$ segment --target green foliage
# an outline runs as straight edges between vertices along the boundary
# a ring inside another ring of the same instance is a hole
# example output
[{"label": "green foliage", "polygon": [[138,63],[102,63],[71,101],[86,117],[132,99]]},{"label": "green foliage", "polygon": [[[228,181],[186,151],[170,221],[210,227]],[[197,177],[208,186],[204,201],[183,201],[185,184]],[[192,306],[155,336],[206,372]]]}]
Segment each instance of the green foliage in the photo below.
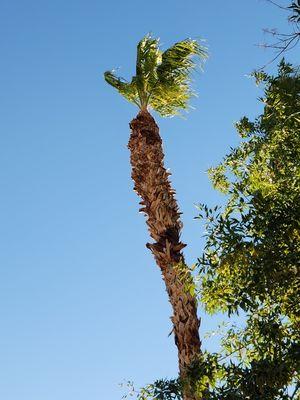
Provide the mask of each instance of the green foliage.
[{"label": "green foliage", "polygon": [[300,282],[299,278],[300,242],[300,77],[298,68],[294,68],[283,60],[279,66],[278,76],[268,76],[265,72],[254,73],[256,81],[264,84],[263,113],[252,123],[245,117],[235,126],[243,140],[241,144],[230,152],[218,167],[210,169],[209,173],[214,186],[227,195],[226,207],[210,209],[205,205],[200,206],[199,218],[204,218],[207,238],[203,255],[198,260],[201,285],[201,299],[208,313],[225,312],[229,315],[242,313],[244,323],[242,327],[231,326],[221,340],[223,350],[218,356],[218,365],[216,369],[222,371],[222,378],[215,384],[210,381],[206,399],[230,399],[271,400],[299,399],[300,344]]},{"label": "green foliage", "polygon": [[298,293],[299,277],[298,272],[300,252],[300,96],[300,82],[299,73],[283,62],[280,65],[278,77],[264,77],[265,89],[265,96],[262,100],[265,106],[263,114],[252,124],[245,116],[237,125],[238,131],[245,139],[238,148],[232,150],[219,167],[210,170],[213,183],[217,188],[228,193],[229,198],[225,209],[216,211],[203,208],[203,215],[206,219],[207,240],[204,254],[199,263],[203,276],[202,294],[205,304],[210,311],[223,310],[236,310],[239,306],[247,312],[256,301],[270,301],[280,304],[285,314],[292,319],[300,313]]},{"label": "green foliage", "polygon": [[218,359],[219,356],[216,354],[212,354],[205,352],[195,360],[194,360],[192,364],[188,367],[187,371],[187,375],[185,379],[181,381],[182,387],[187,387],[189,391],[196,395],[196,398],[202,399],[203,397],[206,398],[209,394],[209,388],[214,388],[218,380],[223,377],[223,371],[219,364]]},{"label": "green foliage", "polygon": [[156,380],[153,384],[149,384],[137,391],[135,389],[132,382],[128,382],[126,386],[128,387],[129,393],[124,395],[123,398],[124,399],[131,397],[135,397],[138,400],[182,400],[182,386],[179,381],[179,379],[174,379],[168,380],[164,379]]},{"label": "green foliage", "polygon": [[106,71],[104,75],[107,83],[116,88],[119,92],[121,94],[129,101],[139,106],[139,98],[135,82],[134,84],[126,82],[123,78],[119,78],[114,75],[113,71]]},{"label": "green foliage", "polygon": [[149,106],[163,116],[172,116],[188,108],[188,103],[190,99],[194,94],[190,87],[190,77],[192,70],[196,67],[195,56],[201,61],[207,57],[206,49],[195,40],[189,39],[184,40],[175,44],[164,52],[159,49],[159,40],[147,35],[138,43],[137,50],[136,74],[129,83],[121,78],[116,77],[112,71],[105,72],[104,76],[107,83],[116,88],[126,99],[135,104],[141,109],[145,109]]}]

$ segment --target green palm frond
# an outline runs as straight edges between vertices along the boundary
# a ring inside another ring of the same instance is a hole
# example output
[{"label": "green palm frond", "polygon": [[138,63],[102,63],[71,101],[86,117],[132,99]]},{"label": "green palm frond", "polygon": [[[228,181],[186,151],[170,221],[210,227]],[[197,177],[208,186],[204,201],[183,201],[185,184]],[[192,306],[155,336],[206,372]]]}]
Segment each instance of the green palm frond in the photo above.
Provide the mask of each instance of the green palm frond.
[{"label": "green palm frond", "polygon": [[175,44],[164,52],[159,49],[159,40],[147,35],[138,43],[137,50],[136,74],[130,83],[121,78],[117,78],[112,72],[105,72],[105,80],[114,87],[128,100],[138,105],[141,109],[152,108],[163,116],[172,116],[180,113],[181,110],[186,110],[190,99],[194,94],[191,88],[191,80],[190,76],[193,69],[197,66],[196,59],[203,61],[207,56],[206,49],[200,45],[198,41],[190,39],[186,39]]},{"label": "green palm frond", "polygon": [[177,114],[182,110],[187,109],[189,100],[194,94],[191,88],[191,81],[190,76],[192,71],[197,65],[195,61],[195,56],[202,60],[208,57],[207,56],[206,49],[199,44],[196,40],[187,39],[175,44],[162,54],[162,62],[157,68],[158,81],[151,94],[149,103],[152,107],[154,109],[164,116],[169,116]]},{"label": "green palm frond", "polygon": [[112,86],[118,90],[120,94],[121,94],[129,101],[135,104],[139,107],[141,107],[140,101],[139,100],[139,96],[136,83],[135,84],[134,78],[131,83],[127,82],[122,78],[118,77],[117,78],[113,72],[114,71],[106,71],[104,74],[105,81]]},{"label": "green palm frond", "polygon": [[135,77],[139,93],[141,97],[141,103],[146,106],[148,102],[149,93],[157,80],[157,67],[161,61],[161,55],[162,53],[159,49],[159,39],[153,39],[150,35],[146,35],[138,44],[137,49],[136,73],[136,77]]}]

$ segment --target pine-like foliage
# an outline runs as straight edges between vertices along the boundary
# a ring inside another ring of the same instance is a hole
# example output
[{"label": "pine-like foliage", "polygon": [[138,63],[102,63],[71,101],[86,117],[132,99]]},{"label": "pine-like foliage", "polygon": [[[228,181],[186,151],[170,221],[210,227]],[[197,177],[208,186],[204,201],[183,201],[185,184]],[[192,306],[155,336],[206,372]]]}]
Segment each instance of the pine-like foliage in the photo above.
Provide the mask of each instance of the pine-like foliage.
[{"label": "pine-like foliage", "polygon": [[190,99],[194,94],[190,86],[191,80],[190,76],[193,69],[197,66],[196,59],[198,58],[199,64],[207,58],[206,48],[201,45],[198,41],[190,39],[186,39],[175,44],[164,52],[159,49],[159,40],[147,35],[138,43],[137,50],[136,74],[129,83],[122,78],[115,76],[114,71],[108,71],[104,73],[105,80],[119,91],[126,99],[135,104],[141,109],[147,109],[149,106],[163,116],[172,116],[178,114],[182,110],[186,110]]}]

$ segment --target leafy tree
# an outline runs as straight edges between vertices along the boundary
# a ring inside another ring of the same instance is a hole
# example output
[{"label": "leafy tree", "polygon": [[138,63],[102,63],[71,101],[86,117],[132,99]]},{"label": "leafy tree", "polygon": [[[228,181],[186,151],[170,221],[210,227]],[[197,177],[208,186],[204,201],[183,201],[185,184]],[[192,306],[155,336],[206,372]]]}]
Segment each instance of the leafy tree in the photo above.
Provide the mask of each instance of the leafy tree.
[{"label": "leafy tree", "polygon": [[210,383],[205,399],[254,399],[258,400],[299,399],[300,373],[300,276],[299,272],[300,248],[300,77],[298,68],[294,68],[283,60],[280,64],[278,76],[270,76],[261,72],[253,74],[258,82],[265,85],[264,95],[261,99],[264,105],[264,112],[253,122],[244,116],[237,125],[237,130],[243,139],[242,143],[228,154],[220,165],[209,171],[214,186],[228,196],[224,209],[202,206],[200,216],[206,219],[207,240],[203,256],[198,261],[201,278],[201,299],[207,311],[213,313],[218,311],[225,312],[229,315],[243,313],[245,322],[242,327],[231,327],[222,339],[224,353],[217,356],[218,361],[214,372],[218,374],[218,382],[215,388]]},{"label": "leafy tree", "polygon": [[[190,87],[190,79],[191,71],[196,67],[195,56],[201,61],[206,57],[206,51],[197,41],[189,39],[184,40],[175,44],[164,52],[160,50],[158,40],[148,35],[141,40],[137,47],[136,74],[129,83],[121,78],[116,77],[112,71],[105,72],[104,76],[107,82],[118,90],[125,98],[139,107],[140,111],[135,119],[130,122],[131,134],[128,146],[131,153],[130,158],[132,169],[132,178],[134,182],[134,189],[142,199],[141,203],[142,207],[140,211],[145,213],[150,234],[155,243],[148,243],[147,247],[152,251],[157,264],[161,270],[173,311],[172,319],[176,345],[178,349],[179,367],[181,378],[185,377],[187,368],[200,354],[199,321],[197,315],[197,307],[195,295],[186,291],[184,282],[179,278],[186,272],[190,274],[184,262],[182,250],[185,246],[180,239],[182,224],[180,220],[180,214],[168,176],[171,175],[166,170],[163,163],[164,155],[158,127],[148,110],[151,108],[163,116],[172,116],[188,108],[188,102],[193,93]],[[194,400],[195,396],[186,386],[183,390],[183,399],[188,400]]]},{"label": "leafy tree", "polygon": [[283,61],[279,67],[279,75],[274,77],[261,73],[254,74],[258,82],[265,83],[265,95],[261,100],[264,104],[264,113],[252,123],[245,116],[237,125],[238,132],[245,139],[238,148],[232,150],[219,166],[209,171],[214,186],[229,196],[224,212],[219,211],[215,214],[206,208],[206,215],[210,217],[206,228],[208,233],[205,251],[201,260],[202,270],[206,272],[202,284],[202,295],[208,310],[225,310],[236,311],[239,306],[246,312],[258,301],[279,304],[285,315],[294,320],[300,312],[300,305],[297,296],[298,271],[300,251],[299,243],[300,237],[300,135],[300,84],[299,71]]}]

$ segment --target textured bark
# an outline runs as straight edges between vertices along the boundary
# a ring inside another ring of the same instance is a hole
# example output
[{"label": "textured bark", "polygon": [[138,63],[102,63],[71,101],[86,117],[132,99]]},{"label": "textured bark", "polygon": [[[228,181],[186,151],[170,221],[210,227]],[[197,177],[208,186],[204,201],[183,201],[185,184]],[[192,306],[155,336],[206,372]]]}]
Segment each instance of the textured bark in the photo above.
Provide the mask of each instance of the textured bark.
[{"label": "textured bark", "polygon": [[[163,161],[164,157],[159,129],[151,115],[146,111],[141,111],[130,124],[131,134],[128,146],[131,153],[130,158],[132,169],[132,178],[135,184],[134,189],[142,199],[140,211],[145,213],[150,234],[155,243],[147,243],[147,247],[151,250],[162,274],[173,311],[172,321],[176,345],[178,349],[179,369],[181,377],[185,377],[186,367],[200,355],[200,348],[201,344],[198,331],[200,322],[197,316],[196,299],[184,289],[184,285],[180,277],[180,271],[173,267],[180,263],[184,264],[184,257],[181,250],[186,246],[180,241],[180,234],[182,226],[179,209],[174,196],[175,192],[172,188],[168,177],[170,173],[166,171]],[[188,393],[184,393],[184,400],[195,400],[194,396]]]}]

